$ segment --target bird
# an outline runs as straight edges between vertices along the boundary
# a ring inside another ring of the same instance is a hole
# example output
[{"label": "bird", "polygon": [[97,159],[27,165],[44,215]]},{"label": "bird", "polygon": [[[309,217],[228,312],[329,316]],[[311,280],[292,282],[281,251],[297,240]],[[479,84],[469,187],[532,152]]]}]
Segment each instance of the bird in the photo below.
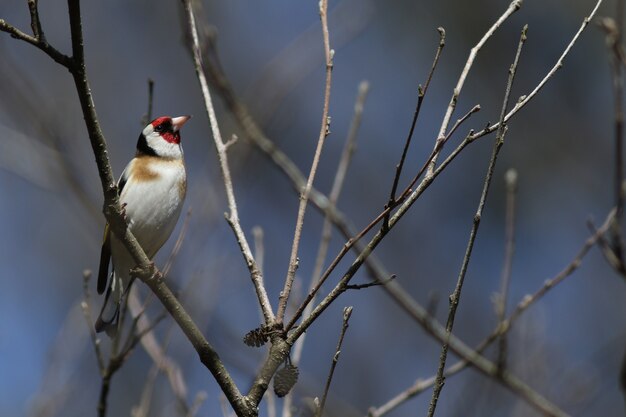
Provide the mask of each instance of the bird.
[{"label": "bird", "polygon": [[[153,258],[170,236],[178,221],[186,194],[186,172],[181,141],[180,129],[192,116],[183,116],[175,117],[163,116],[155,119],[145,126],[139,136],[135,155],[125,168],[117,184],[120,202],[129,229],[135,237],[149,259]],[[104,331],[113,339],[119,329],[120,307],[133,282],[130,271],[136,264],[124,245],[111,231],[108,222],[105,227],[98,273],[97,290],[99,294],[106,292],[101,310],[94,325],[96,332]],[[109,274],[110,261],[112,261],[112,269]]]}]

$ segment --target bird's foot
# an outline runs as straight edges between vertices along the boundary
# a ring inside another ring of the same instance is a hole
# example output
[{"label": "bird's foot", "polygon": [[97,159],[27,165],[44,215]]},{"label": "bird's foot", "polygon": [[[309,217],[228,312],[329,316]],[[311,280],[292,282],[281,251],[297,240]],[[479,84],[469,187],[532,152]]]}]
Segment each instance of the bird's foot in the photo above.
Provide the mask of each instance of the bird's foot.
[{"label": "bird's foot", "polygon": [[126,202],[125,202],[121,204],[121,215],[124,221],[124,222],[128,223],[128,218],[126,210],[127,204]]},{"label": "bird's foot", "polygon": [[151,279],[155,279],[159,280],[163,279],[163,275],[160,270],[156,267],[154,261],[150,261],[150,268],[153,272],[154,271],[152,276]]}]

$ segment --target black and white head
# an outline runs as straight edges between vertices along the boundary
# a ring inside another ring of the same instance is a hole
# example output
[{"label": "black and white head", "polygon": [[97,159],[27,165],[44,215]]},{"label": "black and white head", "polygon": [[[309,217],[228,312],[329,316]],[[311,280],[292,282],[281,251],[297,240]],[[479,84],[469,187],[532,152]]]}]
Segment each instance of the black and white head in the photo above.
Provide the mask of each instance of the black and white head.
[{"label": "black and white head", "polygon": [[183,125],[190,119],[190,116],[183,116],[175,117],[163,116],[155,119],[145,127],[139,137],[137,145],[137,155],[153,156],[174,159],[182,158],[183,154],[180,142],[181,141],[180,130]]}]

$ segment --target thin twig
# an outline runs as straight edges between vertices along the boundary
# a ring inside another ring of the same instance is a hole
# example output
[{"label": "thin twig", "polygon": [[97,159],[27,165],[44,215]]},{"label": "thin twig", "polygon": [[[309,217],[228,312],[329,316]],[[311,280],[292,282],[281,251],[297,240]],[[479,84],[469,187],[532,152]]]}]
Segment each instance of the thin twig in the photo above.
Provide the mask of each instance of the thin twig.
[{"label": "thin twig", "polygon": [[[608,230],[614,220],[615,210],[612,210],[607,216],[600,228],[593,230],[592,235],[588,238],[569,264],[555,276],[546,280],[542,286],[531,295],[525,296],[517,305],[513,313],[505,320],[499,323],[489,336],[479,343],[474,350],[477,354],[481,354],[489,346],[501,336],[510,330],[512,325],[524,311],[537,302],[551,290],[576,271],[581,265],[584,258],[592,248]],[[383,288],[405,311],[429,332],[431,332],[429,323],[435,320],[427,310],[418,305],[397,282],[391,282]],[[419,380],[398,395],[379,407],[371,408],[368,412],[368,417],[381,417],[394,409],[401,404],[414,397],[434,385],[437,375],[433,375],[428,378]],[[468,360],[463,359],[450,366],[444,372],[445,377],[451,376],[472,365]],[[382,271],[378,265],[374,265],[370,270],[374,279],[382,278],[387,271]]]},{"label": "thin twig", "polygon": [[[391,189],[388,205],[390,206],[394,204],[396,199],[396,193],[399,181],[401,175],[405,160],[413,135],[416,124],[421,108],[423,102],[441,54],[442,50],[445,45],[445,29],[439,26],[438,30],[440,38],[436,53],[425,83],[423,87],[419,84],[418,89],[418,98],[413,118],[408,135],[406,139],[399,163],[396,166],[396,170]],[[384,224],[387,225],[389,218],[389,214],[387,214],[384,220]]]},{"label": "thin twig", "polygon": [[193,9],[190,0],[185,0],[184,4],[186,8],[188,29],[191,35],[195,69],[201,89],[205,106],[212,130],[215,147],[219,160],[229,208],[229,213],[225,214],[227,220],[234,232],[252,279],[266,324],[270,327],[274,322],[274,317],[269,299],[263,281],[263,277],[255,261],[249,245],[240,224],[230,171],[228,163],[227,148],[222,138],[212,101],[207,80],[202,67],[202,59],[199,47],[199,39]]},{"label": "thin twig", "polygon": [[[169,340],[172,333],[172,328],[170,327],[167,332],[163,342],[159,343],[153,331],[156,324],[162,316],[156,317],[158,318],[151,323],[143,313],[137,323],[137,328],[134,343],[141,342],[144,349],[154,363],[155,367],[166,375],[171,388],[178,403],[182,410],[186,413],[192,408],[187,404],[187,389],[185,385],[180,366],[173,361],[166,353],[169,345]],[[130,292],[128,299],[129,308],[132,313],[142,309],[140,301],[136,295],[136,292]]]},{"label": "thin twig", "polygon": [[472,349],[466,345],[453,334],[448,336],[445,327],[434,318],[428,314],[427,310],[419,304],[396,282],[392,281],[384,287],[397,303],[401,307],[415,320],[420,324],[425,331],[441,342],[447,341],[451,351],[473,366],[482,373],[492,378],[522,398],[534,408],[549,416],[567,416],[564,412],[529,387],[506,370],[501,373],[496,364],[488,360],[477,351]]},{"label": "thin twig", "polygon": [[[506,20],[515,12],[520,9],[523,0],[514,0],[509,5],[506,10],[483,36],[480,40],[471,50],[468,58],[454,90],[441,125],[435,146],[437,146],[437,141],[446,136],[446,132],[453,113],[456,107],[458,99],[467,77],[472,67],[478,53],[484,45],[501,25]],[[435,152],[427,172],[427,176],[431,176],[434,171],[439,152]]]},{"label": "thin twig", "polygon": [[359,290],[371,288],[371,287],[384,286],[388,283],[396,278],[396,274],[392,275],[388,278],[384,280],[380,281],[376,280],[368,283],[362,284],[353,284],[347,285],[345,286],[346,290]]},{"label": "thin twig", "polygon": [[349,320],[353,311],[353,307],[345,307],[343,311],[343,320],[339,338],[332,361],[330,370],[326,382],[323,395],[319,406],[316,412],[315,417],[321,417],[323,414],[323,412],[334,373],[336,367],[339,359],[344,338],[347,330],[349,326]]},{"label": "thin twig", "polygon": [[100,341],[94,329],[93,324],[94,322],[91,314],[90,305],[90,300],[89,283],[92,273],[89,269],[83,272],[83,300],[81,303],[81,307],[86,320],[97,361],[99,371],[102,372],[105,368],[103,355],[100,346]]},{"label": "thin twig", "polygon": [[324,99],[321,126],[317,144],[312,164],[305,187],[300,194],[300,200],[289,263],[287,275],[285,279],[284,287],[280,294],[276,317],[277,323],[282,323],[284,318],[288,300],[299,262],[298,257],[298,252],[305,212],[320,158],[322,149],[329,132],[330,122],[329,112],[334,50],[330,49],[329,33],[328,28],[327,16],[328,0],[320,0],[319,7],[319,11],[322,28],[323,41],[326,63],[326,78],[324,90]]},{"label": "thin twig", "polygon": [[[619,260],[620,264],[624,264],[624,253],[623,235],[621,229],[623,223],[624,199],[624,189],[623,185],[624,179],[623,144],[624,116],[623,104],[624,96],[624,80],[622,60],[623,50],[622,40],[623,36],[623,17],[619,14],[624,12],[623,7],[623,1],[617,1],[617,21],[610,18],[601,19],[600,26],[606,33],[606,43],[609,50],[613,85],[614,113],[614,143],[615,149],[614,154],[615,162],[614,185],[614,198],[616,210],[615,222],[612,228],[611,245],[612,251]],[[616,270],[623,274],[623,270]]]},{"label": "thin twig", "polygon": [[[501,286],[500,291],[495,298],[495,304],[496,314],[499,324],[505,320],[509,285],[511,277],[512,264],[515,246],[515,224],[516,206],[517,184],[517,173],[514,169],[510,169],[505,173],[506,188],[507,192],[506,201],[505,242],[505,254],[501,279]],[[499,340],[499,344],[497,365],[502,369],[506,366],[507,346],[507,339],[506,334],[502,334]]]},{"label": "thin twig", "polygon": [[[575,44],[582,33],[593,19],[603,0],[598,0],[591,12],[588,16],[584,18],[580,27],[564,50],[563,52],[555,64],[537,85],[529,94],[521,96],[519,100],[513,108],[507,114],[504,120],[505,123],[520,110],[530,102],[563,65],[564,60],[567,56]],[[471,139],[472,141],[492,132],[499,128],[499,123],[496,123],[481,130],[473,133]]]},{"label": "thin twig", "polygon": [[396,200],[395,205],[400,204],[410,195],[414,186],[426,170],[435,156],[440,152],[451,137],[465,121],[467,121],[472,115],[480,110],[481,106],[477,104],[460,118],[455,123],[443,139],[437,140],[437,144],[426,161],[424,163],[412,180],[405,189],[400,197]]},{"label": "thin twig", "polygon": [[[602,236],[598,240],[598,245],[605,259],[609,264],[615,271],[622,275],[626,275],[626,269],[624,265],[614,252],[612,247],[609,241],[606,237]],[[597,231],[592,221],[590,219],[587,223],[589,228],[593,232]]]},{"label": "thin twig", "polygon": [[[335,176],[329,197],[329,201],[332,206],[336,206],[338,200],[341,193],[346,176],[356,145],[357,133],[360,126],[365,102],[369,88],[369,83],[363,80],[359,85],[358,92],[354,107],[354,112],[353,117]],[[323,266],[326,259],[331,238],[333,222],[329,214],[326,214],[322,228],[322,232],[310,285],[309,294],[315,289],[315,284],[319,281]],[[291,357],[291,362],[296,365],[300,362],[306,336],[305,333],[295,344],[292,350]],[[293,396],[291,391],[285,398],[283,404],[282,417],[291,417],[291,407]],[[304,315],[309,314],[313,307],[315,292],[312,299],[306,306],[304,310]]]},{"label": "thin twig", "polygon": [[[297,189],[301,189],[304,185],[304,177],[297,167],[262,131],[254,121],[246,107],[236,96],[227,78],[215,60],[208,60],[207,66],[212,75],[218,91],[242,128],[255,145],[277,165],[292,182],[293,186]],[[478,132],[470,131],[468,135],[458,147],[437,168],[431,177],[427,175],[415,190],[407,186],[408,195],[399,209],[394,215],[392,219],[399,220],[430,185],[433,181],[458,155],[467,146],[479,138],[493,132],[498,128],[498,124],[489,126]],[[567,46],[555,65],[529,95],[523,96],[505,118],[505,122],[509,120],[535,96],[562,65],[565,58],[569,53],[590,21],[595,15],[603,0],[598,0],[595,6]],[[362,236],[350,230],[344,215],[334,206],[330,204],[328,199],[314,188],[311,193],[311,202],[324,213],[330,216],[333,222],[340,230],[357,253],[362,253],[363,246],[355,244],[354,237]],[[368,245],[373,250],[385,233],[380,233],[373,237]],[[355,261],[354,266],[358,268],[361,262],[367,260],[367,255]],[[213,55],[217,55],[214,44],[209,44],[210,51]],[[287,328],[292,327],[296,320],[292,319]],[[324,310],[325,306],[320,306],[319,314]],[[329,300],[333,298],[334,294],[329,294]],[[437,145],[443,141],[437,140]],[[422,175],[419,173],[416,178]]]},{"label": "thin twig", "polygon": [[154,393],[154,389],[159,370],[158,366],[154,364],[146,377],[138,405],[132,407],[131,412],[131,417],[148,417],[150,410],[150,404]]},{"label": "thin twig", "polygon": [[[475,240],[481,220],[482,214],[487,198],[498,155],[503,144],[507,128],[503,121],[505,116],[509,101],[510,94],[517,68],[523,45],[527,38],[527,24],[522,31],[513,63],[510,68],[500,118],[500,128],[497,133],[491,158],[485,179],[477,211],[474,217],[469,239],[455,289],[450,298],[450,308],[446,325],[446,332],[449,336],[452,331],[466,273],[470,261]],[[434,416],[435,411],[437,404],[444,382],[444,370],[449,346],[445,341],[442,347],[436,381],[434,387],[428,412],[428,417]]]},{"label": "thin twig", "polygon": [[142,119],[142,126],[144,126],[148,124],[152,119],[153,108],[154,92],[154,81],[152,78],[148,78],[148,98],[147,102],[148,102],[147,112],[145,115]]},{"label": "thin twig", "polygon": [[264,269],[265,249],[264,244],[264,233],[263,228],[259,226],[255,226],[252,230],[253,239],[254,245],[254,256],[257,262],[259,270],[263,273]]},{"label": "thin twig", "polygon": [[31,27],[33,31],[33,37],[21,31],[15,27],[7,23],[4,19],[0,19],[0,31],[9,33],[13,38],[24,41],[36,47],[41,50],[49,56],[56,62],[65,67],[71,71],[74,67],[75,61],[67,55],[63,54],[49,44],[48,43],[43,35],[43,31],[39,19],[37,2],[31,0],[28,4],[31,17]]},{"label": "thin twig", "polygon": [[185,417],[195,417],[198,413],[203,403],[207,400],[208,396],[206,392],[204,391],[199,391],[196,395],[192,404],[192,405],[189,410]]},{"label": "thin twig", "polygon": [[[335,269],[346,254],[370,231],[390,214],[392,210],[407,199],[412,192],[411,188],[427,168],[430,160],[435,154],[434,150],[424,164],[411,183],[404,191],[400,197],[395,201],[393,205],[388,204],[382,212],[363,229],[358,233],[349,236],[346,234],[347,241],[307,295],[290,320],[285,326],[285,330],[289,331],[305,312],[309,313],[311,310],[308,306],[314,299],[324,283]],[[480,106],[476,105],[470,111],[457,121],[454,127],[442,141],[438,142],[438,146],[436,149],[441,149],[456,129],[474,113],[480,110]],[[337,211],[335,204],[330,204],[334,212],[327,211],[326,214],[336,225],[346,225],[345,221],[342,220],[343,216],[333,216]],[[433,176],[427,179],[423,191],[442,170],[437,170]],[[382,227],[384,236],[391,228],[387,219],[387,224]],[[452,160],[449,158],[445,165]],[[347,229],[343,227],[344,232]]]},{"label": "thin twig", "polygon": [[28,0],[28,5],[31,18],[31,27],[34,37],[40,41],[44,41],[45,43],[45,38],[39,17],[38,8],[38,0]]},{"label": "thin twig", "polygon": [[[449,340],[450,350],[463,359],[449,368],[449,373],[455,373],[467,366],[473,366],[482,373],[490,377],[521,397],[536,409],[540,410],[546,415],[557,415],[562,416],[567,415],[513,376],[506,370],[501,374],[507,377],[501,378],[497,365],[481,356],[479,349],[473,350],[467,346],[452,334]],[[416,301],[396,281],[392,281],[382,287],[407,314],[412,318],[429,334],[441,342],[447,339],[445,327],[438,322],[429,312]],[[373,274],[374,279],[384,279],[387,273],[379,262],[374,262],[370,257],[368,266],[368,270]],[[393,407],[382,407],[379,414],[376,409],[370,410],[370,416],[379,417],[394,409],[400,403],[396,403]],[[415,384],[418,393],[434,385],[435,375],[423,382],[428,385]],[[580,263],[577,257],[574,263],[574,270]],[[587,247],[586,251],[594,245],[595,240]],[[410,394],[407,399],[415,395]],[[496,340],[495,335],[491,341]]]}]

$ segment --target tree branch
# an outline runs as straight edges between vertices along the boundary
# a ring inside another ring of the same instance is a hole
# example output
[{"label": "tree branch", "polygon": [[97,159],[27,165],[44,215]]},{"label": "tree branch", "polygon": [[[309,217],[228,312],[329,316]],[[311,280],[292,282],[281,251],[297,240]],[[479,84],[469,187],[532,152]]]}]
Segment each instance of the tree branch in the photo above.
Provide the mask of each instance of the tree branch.
[{"label": "tree branch", "polygon": [[339,339],[333,357],[331,366],[327,380],[325,386],[323,395],[319,406],[316,412],[315,417],[322,417],[326,402],[330,386],[334,373],[336,367],[338,362],[341,351],[341,349],[346,332],[349,326],[349,320],[353,311],[353,307],[345,307],[343,311],[343,316],[342,327],[340,333]]},{"label": "tree branch", "polygon": [[266,325],[273,326],[274,318],[271,305],[263,281],[263,277],[253,255],[239,221],[237,206],[227,156],[227,145],[223,142],[212,101],[207,80],[203,70],[199,42],[194,13],[190,0],[184,0],[188,29],[192,41],[191,45],[196,73],[199,81],[207,113],[212,130],[215,148],[217,153],[227,196],[229,211],[226,215],[226,219],[233,230],[245,261],[250,273],[265,320]]},{"label": "tree branch", "polygon": [[[530,102],[563,65],[564,60],[575,44],[582,33],[594,17],[603,0],[598,0],[595,5],[590,14],[584,18],[579,30],[575,34],[555,64],[534,89],[527,95],[522,95],[516,105],[507,114],[504,119],[505,123],[520,110]],[[498,129],[499,127],[499,123],[497,123],[472,134],[471,139],[472,141],[477,139]]]},{"label": "tree branch", "polygon": [[[587,253],[601,238],[608,230],[614,220],[615,210],[612,210],[607,216],[599,229],[594,229],[592,234],[585,242],[582,247],[567,266],[555,276],[546,280],[542,286],[531,295],[527,295],[519,302],[511,315],[505,320],[501,321],[488,337],[478,344],[474,350],[479,355],[497,339],[510,330],[513,323],[521,314],[578,269]],[[413,299],[396,281],[387,283],[383,288],[396,302],[408,314],[429,333],[435,336],[432,331],[431,323],[436,321],[430,314]],[[418,380],[411,386],[381,406],[369,410],[368,417],[381,417],[391,411],[404,402],[433,386],[437,378],[436,374],[428,378]],[[445,377],[453,375],[472,365],[470,361],[463,359],[447,368],[444,373]],[[375,280],[385,276],[387,272],[377,263],[370,263],[370,272]]]},{"label": "tree branch", "polygon": [[[150,261],[128,228],[122,214],[116,185],[108,157],[106,142],[99,124],[88,80],[84,59],[82,26],[79,0],[68,0],[68,4],[72,49],[72,57],[70,58],[60,53],[45,41],[27,35],[8,24],[4,20],[0,20],[0,30],[9,33],[14,37],[32,44],[46,53],[54,60],[68,69],[73,78],[98,169],[105,201],[103,210],[113,232],[123,243],[137,264],[137,268],[133,270],[133,274],[145,282],[157,296],[181,328],[199,354],[202,363],[210,370],[235,409],[247,411],[247,406],[214,349],[204,337],[184,308],[164,282],[157,268]],[[37,21],[36,1],[29,4],[35,28],[42,27]]]},{"label": "tree branch", "polygon": [[[335,207],[341,193],[350,163],[354,152],[358,129],[360,127],[364,104],[369,88],[369,83],[363,80],[359,85],[358,92],[354,108],[354,113],[353,117],[335,176],[329,197],[329,203]],[[332,234],[333,223],[329,213],[325,215],[319,246],[311,279],[309,291],[311,293],[319,280],[327,255]],[[291,354],[291,362],[296,365],[300,362],[300,360],[307,334],[303,334],[295,344]],[[291,407],[293,395],[291,391],[285,398],[283,404],[282,417],[291,417]],[[313,307],[314,297],[306,306],[304,314],[309,315]]]},{"label": "tree branch", "polygon": [[[446,136],[446,132],[452,116],[457,104],[458,98],[464,85],[464,83],[473,65],[475,59],[479,51],[506,19],[507,19],[515,12],[521,8],[522,4],[522,0],[513,0],[505,11],[484,35],[480,40],[471,50],[467,61],[462,71],[456,86],[454,90],[441,125],[435,146],[437,146],[437,141]],[[435,152],[428,169],[427,176],[431,176],[434,171],[439,151]]]},{"label": "tree branch", "polygon": [[[506,200],[505,242],[505,254],[501,279],[501,285],[500,292],[496,295],[494,300],[497,319],[501,323],[505,320],[506,314],[506,308],[509,290],[509,286],[511,277],[512,264],[515,246],[515,224],[516,206],[517,184],[517,172],[513,169],[509,169],[505,175],[507,193]],[[498,355],[497,365],[502,369],[506,366],[507,346],[507,339],[506,334],[502,334],[499,340]]]},{"label": "tree branch", "polygon": [[[495,142],[491,158],[485,179],[477,211],[474,217],[473,224],[463,261],[455,289],[450,298],[450,307],[446,325],[446,332],[447,336],[451,335],[465,277],[472,253],[474,243],[480,223],[483,211],[487,198],[498,155],[503,144],[507,128],[503,121],[505,116],[508,105],[511,90],[523,45],[527,38],[527,24],[522,31],[513,63],[510,68],[500,118],[500,127],[496,136]],[[448,344],[444,342],[441,352],[437,376],[428,412],[428,417],[434,416],[435,411],[437,404],[444,382],[444,372],[448,349]]]},{"label": "tree branch", "polygon": [[322,26],[323,40],[326,63],[326,78],[324,90],[324,102],[323,106],[321,126],[316,149],[306,185],[300,196],[300,200],[290,258],[287,275],[285,281],[284,287],[280,294],[278,307],[276,317],[277,323],[282,323],[284,318],[287,303],[298,265],[298,252],[305,212],[320,158],[322,149],[326,138],[329,134],[330,123],[329,110],[334,50],[330,49],[329,35],[327,17],[328,0],[320,0],[319,7],[320,17]]},{"label": "tree branch", "polygon": [[[439,26],[438,31],[440,37],[438,47],[425,83],[423,88],[420,84],[418,87],[418,98],[412,122],[401,156],[399,163],[397,164],[389,199],[388,206],[391,206],[395,204],[396,196],[396,192],[406,156],[409,148],[421,107],[440,57],[442,51],[445,45],[445,29]],[[389,213],[385,216],[384,223],[388,224]]]}]

